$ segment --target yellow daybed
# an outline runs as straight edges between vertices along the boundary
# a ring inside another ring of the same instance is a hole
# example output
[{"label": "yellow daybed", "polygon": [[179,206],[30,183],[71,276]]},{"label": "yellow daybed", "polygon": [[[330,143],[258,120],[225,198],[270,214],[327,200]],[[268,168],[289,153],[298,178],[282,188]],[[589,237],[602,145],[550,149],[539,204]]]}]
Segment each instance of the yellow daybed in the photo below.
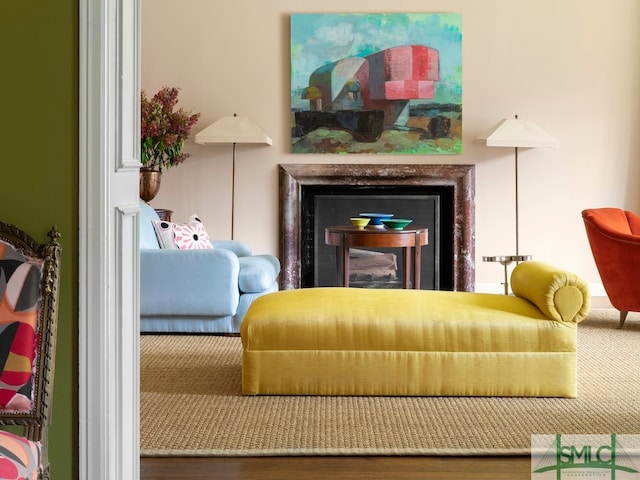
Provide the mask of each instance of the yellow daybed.
[{"label": "yellow daybed", "polygon": [[516,265],[511,276],[512,296],[466,292],[332,288],[314,288],[283,291],[262,296],[253,302],[241,326],[243,349],[242,382],[244,394],[350,395],[533,396],[556,397],[577,397],[576,360],[577,324],[588,314],[590,299],[587,284],[577,276],[541,262],[530,261]]}]

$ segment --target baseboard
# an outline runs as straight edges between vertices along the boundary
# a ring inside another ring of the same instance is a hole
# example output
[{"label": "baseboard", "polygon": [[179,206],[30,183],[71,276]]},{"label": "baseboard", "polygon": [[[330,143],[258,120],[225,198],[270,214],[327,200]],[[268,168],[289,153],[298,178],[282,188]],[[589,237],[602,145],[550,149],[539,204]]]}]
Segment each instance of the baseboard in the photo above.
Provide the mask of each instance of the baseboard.
[{"label": "baseboard", "polygon": [[607,309],[614,308],[611,304],[607,296],[592,296],[591,301],[591,308],[594,309]]}]

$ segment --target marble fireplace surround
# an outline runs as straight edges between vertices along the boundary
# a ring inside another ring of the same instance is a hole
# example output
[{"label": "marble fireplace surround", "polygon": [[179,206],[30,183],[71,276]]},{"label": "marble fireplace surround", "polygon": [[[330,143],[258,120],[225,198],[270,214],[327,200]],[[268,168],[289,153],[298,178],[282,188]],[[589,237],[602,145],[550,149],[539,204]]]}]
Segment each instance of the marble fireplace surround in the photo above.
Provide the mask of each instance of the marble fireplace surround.
[{"label": "marble fireplace surround", "polygon": [[453,263],[453,283],[455,291],[473,291],[475,286],[475,165],[435,164],[279,164],[280,239],[280,258],[282,265],[279,285],[282,290],[301,288],[301,202],[302,192],[305,186],[327,185],[334,186],[390,186],[413,186],[428,185],[449,186],[453,187],[454,206]]}]

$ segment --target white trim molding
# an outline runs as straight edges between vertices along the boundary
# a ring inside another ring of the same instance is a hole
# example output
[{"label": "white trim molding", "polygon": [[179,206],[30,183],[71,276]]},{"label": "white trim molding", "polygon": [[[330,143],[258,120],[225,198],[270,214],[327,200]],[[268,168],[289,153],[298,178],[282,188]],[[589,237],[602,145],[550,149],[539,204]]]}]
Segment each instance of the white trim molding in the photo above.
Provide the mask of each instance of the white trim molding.
[{"label": "white trim molding", "polygon": [[79,50],[80,78],[79,101],[79,341],[79,478],[85,480],[139,480],[139,298],[138,244],[139,93],[140,0],[79,0]]}]

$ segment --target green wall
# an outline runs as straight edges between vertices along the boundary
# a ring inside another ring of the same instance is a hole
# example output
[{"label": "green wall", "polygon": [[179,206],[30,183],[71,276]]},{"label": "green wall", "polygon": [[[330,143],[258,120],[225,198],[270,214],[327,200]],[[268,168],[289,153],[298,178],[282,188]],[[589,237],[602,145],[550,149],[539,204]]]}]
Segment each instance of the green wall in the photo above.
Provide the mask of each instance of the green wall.
[{"label": "green wall", "polygon": [[0,11],[0,89],[2,96],[0,106],[0,220],[17,225],[39,241],[47,240],[46,234],[53,223],[57,225],[62,235],[60,242],[63,247],[57,356],[56,361],[53,420],[50,432],[50,453],[53,479],[73,479],[78,477],[77,339],[78,265],[78,0],[57,0],[26,2],[4,2]]}]

